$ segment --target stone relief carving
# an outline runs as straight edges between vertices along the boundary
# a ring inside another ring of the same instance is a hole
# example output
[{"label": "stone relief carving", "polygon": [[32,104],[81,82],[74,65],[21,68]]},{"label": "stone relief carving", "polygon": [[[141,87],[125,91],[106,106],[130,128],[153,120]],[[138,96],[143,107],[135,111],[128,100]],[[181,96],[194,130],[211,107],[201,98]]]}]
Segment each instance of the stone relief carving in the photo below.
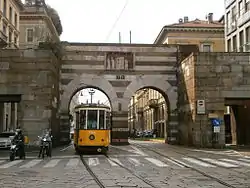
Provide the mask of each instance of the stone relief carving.
[{"label": "stone relief carving", "polygon": [[107,71],[108,70],[129,70],[133,69],[133,54],[128,52],[129,53],[121,52],[110,52],[112,53],[107,53],[106,58],[106,63],[105,63]]}]

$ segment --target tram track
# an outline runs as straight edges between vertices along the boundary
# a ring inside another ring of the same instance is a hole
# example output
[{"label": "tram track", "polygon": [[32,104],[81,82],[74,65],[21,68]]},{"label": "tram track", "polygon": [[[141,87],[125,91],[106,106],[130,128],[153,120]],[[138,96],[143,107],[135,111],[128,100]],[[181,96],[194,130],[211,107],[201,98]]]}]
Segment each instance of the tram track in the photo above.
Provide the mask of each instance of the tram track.
[{"label": "tram track", "polygon": [[93,171],[94,170],[91,170],[90,166],[87,164],[82,155],[80,155],[80,158],[83,164],[88,172],[92,177],[96,183],[97,183],[100,188],[105,188],[105,185],[103,183]]},{"label": "tram track", "polygon": [[148,180],[141,176],[137,174],[132,170],[120,164],[112,159],[107,155],[104,155],[105,157],[120,167],[124,169],[134,176],[142,181],[146,184],[152,187],[153,188],[159,188],[159,187],[153,184]]},{"label": "tram track", "polygon": [[[105,154],[103,155],[109,160],[114,163],[121,168],[125,170],[135,177],[139,179],[146,184],[153,188],[161,188],[157,186],[152,183],[148,180],[141,176],[137,174],[132,170],[131,170],[128,168],[122,165],[108,156],[109,155]],[[80,157],[83,164],[88,172],[92,177],[97,184],[98,184],[100,188],[105,188],[105,185],[103,183],[94,172],[91,168],[86,162],[84,159],[84,158],[81,154]]]},{"label": "tram track", "polygon": [[[143,148],[156,154],[162,157],[167,158],[167,159],[176,163],[180,165],[181,166],[185,166],[183,167],[188,168],[199,173],[200,174],[217,182],[227,187],[234,188],[238,188],[234,186],[229,184],[228,183],[217,178],[203,171],[191,166],[181,162],[181,161],[175,159],[169,156],[165,155],[149,146],[145,146],[138,144],[133,143],[133,145],[134,145],[140,148]],[[173,150],[172,151],[174,152],[181,155],[195,158],[198,159],[198,158],[192,156],[188,156],[187,154],[184,155],[183,153],[177,152]]]}]

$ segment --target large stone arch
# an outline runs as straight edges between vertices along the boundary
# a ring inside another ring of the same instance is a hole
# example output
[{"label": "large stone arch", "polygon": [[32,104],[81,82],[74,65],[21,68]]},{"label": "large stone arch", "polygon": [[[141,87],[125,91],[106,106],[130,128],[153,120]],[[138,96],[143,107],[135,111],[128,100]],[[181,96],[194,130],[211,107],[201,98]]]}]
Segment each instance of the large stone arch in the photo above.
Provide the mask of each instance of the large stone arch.
[{"label": "large stone arch", "polygon": [[105,78],[101,76],[91,75],[84,75],[77,77],[68,84],[64,89],[64,91],[61,97],[61,103],[60,110],[63,111],[68,110],[69,104],[73,94],[82,89],[88,87],[93,87],[98,89],[106,94],[110,101],[111,105],[111,107],[115,108],[117,105],[116,106],[117,101],[117,97],[116,93],[111,85]]},{"label": "large stone arch", "polygon": [[124,94],[124,100],[128,101],[127,104],[131,98],[135,93],[137,91],[143,88],[152,88],[157,90],[165,97],[168,107],[168,111],[169,121],[167,122],[167,126],[165,130],[167,134],[166,135],[167,142],[169,142],[174,143],[178,141],[178,117],[176,112],[177,104],[177,90],[176,86],[171,86],[169,82],[167,81],[166,76],[167,75],[142,75],[136,77],[127,88]]}]

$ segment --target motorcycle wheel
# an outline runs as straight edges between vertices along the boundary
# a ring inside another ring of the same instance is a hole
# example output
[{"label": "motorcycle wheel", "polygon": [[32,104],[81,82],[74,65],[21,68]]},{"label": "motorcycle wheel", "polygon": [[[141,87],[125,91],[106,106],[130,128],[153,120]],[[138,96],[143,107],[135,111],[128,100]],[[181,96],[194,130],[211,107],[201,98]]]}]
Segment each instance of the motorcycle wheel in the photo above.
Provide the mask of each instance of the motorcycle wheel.
[{"label": "motorcycle wheel", "polygon": [[10,153],[10,161],[14,161],[15,157],[15,154],[14,153]]}]

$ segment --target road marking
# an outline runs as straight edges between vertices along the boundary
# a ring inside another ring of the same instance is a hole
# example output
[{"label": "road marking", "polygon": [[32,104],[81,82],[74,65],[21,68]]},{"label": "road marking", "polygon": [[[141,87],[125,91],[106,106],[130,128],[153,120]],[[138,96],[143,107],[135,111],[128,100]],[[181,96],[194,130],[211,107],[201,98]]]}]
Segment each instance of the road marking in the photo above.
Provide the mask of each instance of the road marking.
[{"label": "road marking", "polygon": [[97,158],[89,158],[88,161],[89,166],[96,166],[100,164],[99,159]]},{"label": "road marking", "polygon": [[6,164],[0,166],[0,168],[4,168],[5,169],[11,167],[20,163],[24,161],[22,160],[15,160],[17,161],[13,161]]},{"label": "road marking", "polygon": [[74,146],[71,144],[70,145],[60,150],[60,152],[62,152]]},{"label": "road marking", "polygon": [[66,168],[75,167],[77,167],[79,163],[79,159],[75,159],[77,158],[73,159],[70,159],[68,163],[66,164]]},{"label": "road marking", "polygon": [[131,146],[132,149],[133,147],[133,150],[128,150],[131,152],[138,154],[142,156],[149,156],[142,151],[136,147],[135,146]]},{"label": "road marking", "polygon": [[29,168],[34,166],[40,163],[42,160],[33,160],[19,167],[20,168]]},{"label": "road marking", "polygon": [[[124,165],[116,158],[112,158],[108,159],[108,161],[109,162],[111,166],[117,166],[121,165],[122,166]],[[120,165],[118,165],[118,164],[119,164]]]},{"label": "road marking", "polygon": [[240,166],[236,165],[224,162],[218,161],[214,159],[206,158],[200,158],[201,160],[206,161],[219,166],[227,167],[228,168],[238,167]]},{"label": "road marking", "polygon": [[182,167],[187,167],[192,168],[192,166],[185,163],[179,160],[175,159],[171,157],[170,158],[170,159],[182,165],[184,166]]},{"label": "road marking", "polygon": [[142,165],[139,160],[138,160],[134,158],[128,158],[129,162],[131,162],[134,166],[138,166]]},{"label": "road marking", "polygon": [[43,168],[51,168],[56,166],[61,160],[62,159],[53,159],[47,163]]},{"label": "road marking", "polygon": [[206,167],[214,167],[216,166],[203,162],[193,158],[182,158],[185,160],[189,162],[194,163],[201,166]]},{"label": "road marking", "polygon": [[246,162],[249,162],[250,164],[250,159],[240,158],[238,160]]},{"label": "road marking", "polygon": [[235,164],[239,165],[246,166],[250,167],[250,164],[245,162],[239,161],[228,159],[219,159],[226,162],[236,163]]},{"label": "road marking", "polygon": [[153,158],[145,158],[145,159],[159,167],[166,167],[169,165],[167,165],[161,161]]},{"label": "road marking", "polygon": [[182,165],[177,163],[177,162],[174,161],[170,159],[166,158],[164,158],[165,160],[178,166],[182,168],[186,167]]}]

